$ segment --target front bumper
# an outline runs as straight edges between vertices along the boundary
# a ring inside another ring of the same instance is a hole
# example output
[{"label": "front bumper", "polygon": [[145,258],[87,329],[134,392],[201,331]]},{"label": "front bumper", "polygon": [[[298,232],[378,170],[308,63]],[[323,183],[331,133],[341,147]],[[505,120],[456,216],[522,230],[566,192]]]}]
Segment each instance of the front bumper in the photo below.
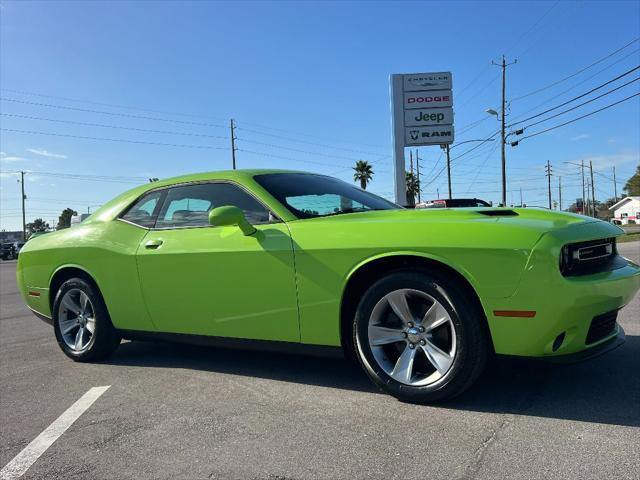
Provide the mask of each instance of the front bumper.
[{"label": "front bumper", "polygon": [[616,334],[604,341],[584,350],[571,354],[537,357],[547,362],[562,364],[571,364],[593,359],[610,352],[616,349],[624,344],[626,340],[625,331],[620,325],[617,325]]},{"label": "front bumper", "polygon": [[[633,298],[640,288],[640,267],[626,258],[621,268],[594,274],[570,277],[561,276],[559,265],[560,250],[564,244],[576,241],[595,239],[608,235],[596,231],[602,227],[598,223],[585,226],[579,238],[549,234],[542,237],[531,253],[526,269],[516,291],[510,298],[490,299],[483,302],[496,353],[500,354],[551,359],[563,357],[567,362],[601,354],[624,342],[624,333],[619,324],[595,338],[588,333],[594,317],[610,315],[621,309]],[[534,316],[527,318],[496,316],[495,311],[526,311],[535,312]],[[571,233],[575,232],[580,230],[573,228]]]}]

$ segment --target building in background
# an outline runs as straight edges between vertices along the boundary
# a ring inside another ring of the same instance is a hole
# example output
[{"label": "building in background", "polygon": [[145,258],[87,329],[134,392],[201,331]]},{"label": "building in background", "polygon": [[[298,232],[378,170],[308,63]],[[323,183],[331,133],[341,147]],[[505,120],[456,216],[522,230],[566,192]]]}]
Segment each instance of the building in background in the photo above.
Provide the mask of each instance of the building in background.
[{"label": "building in background", "polygon": [[23,235],[23,231],[8,231],[2,230],[0,233],[0,242],[5,243],[22,242]]},{"label": "building in background", "polygon": [[629,196],[624,198],[610,207],[609,210],[613,212],[614,222],[624,225],[631,223],[631,224],[638,223],[638,216],[640,213],[640,196]]}]

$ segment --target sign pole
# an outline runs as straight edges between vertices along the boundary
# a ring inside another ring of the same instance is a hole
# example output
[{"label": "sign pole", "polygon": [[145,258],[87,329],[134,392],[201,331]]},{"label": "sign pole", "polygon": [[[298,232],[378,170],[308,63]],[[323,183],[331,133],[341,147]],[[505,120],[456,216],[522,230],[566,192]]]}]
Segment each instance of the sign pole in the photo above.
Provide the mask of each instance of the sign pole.
[{"label": "sign pole", "polygon": [[390,77],[390,89],[392,116],[392,131],[393,153],[394,177],[394,184],[395,202],[403,207],[407,204],[406,193],[405,155],[404,148],[404,137],[405,139],[404,126],[403,97],[403,75],[399,74],[392,74]]}]

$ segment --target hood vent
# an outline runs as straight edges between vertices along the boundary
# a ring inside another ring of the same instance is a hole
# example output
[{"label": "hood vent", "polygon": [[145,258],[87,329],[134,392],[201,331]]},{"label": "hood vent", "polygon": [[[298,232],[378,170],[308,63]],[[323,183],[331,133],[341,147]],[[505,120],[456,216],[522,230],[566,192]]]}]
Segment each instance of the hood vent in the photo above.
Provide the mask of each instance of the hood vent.
[{"label": "hood vent", "polygon": [[486,209],[488,210],[483,210],[475,212],[482,215],[493,217],[510,216],[518,216],[518,213],[512,210]]}]

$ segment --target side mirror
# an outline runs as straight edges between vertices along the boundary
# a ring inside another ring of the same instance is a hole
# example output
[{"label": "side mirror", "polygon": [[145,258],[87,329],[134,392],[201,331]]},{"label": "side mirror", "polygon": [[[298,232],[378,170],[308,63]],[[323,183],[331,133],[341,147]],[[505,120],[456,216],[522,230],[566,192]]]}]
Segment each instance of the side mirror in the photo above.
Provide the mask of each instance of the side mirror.
[{"label": "side mirror", "polygon": [[245,236],[252,235],[257,231],[246,219],[244,213],[240,208],[232,206],[223,206],[212,209],[209,213],[209,223],[213,226],[238,226]]}]

